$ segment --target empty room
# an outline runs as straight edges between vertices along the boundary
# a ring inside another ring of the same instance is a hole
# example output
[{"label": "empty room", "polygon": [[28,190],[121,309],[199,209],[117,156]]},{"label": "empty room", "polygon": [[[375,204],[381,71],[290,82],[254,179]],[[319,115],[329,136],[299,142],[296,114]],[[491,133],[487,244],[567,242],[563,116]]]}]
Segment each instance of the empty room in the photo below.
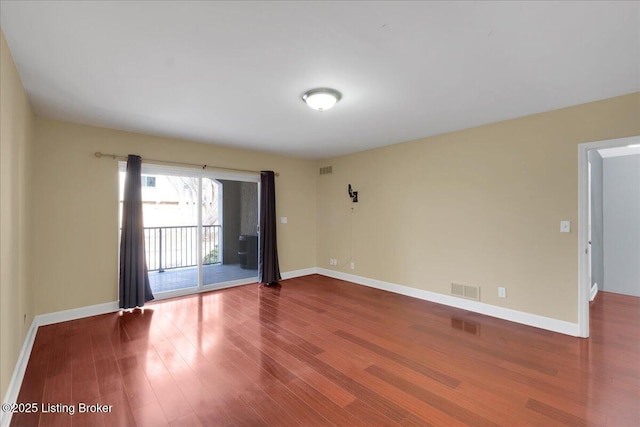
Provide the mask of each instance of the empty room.
[{"label": "empty room", "polygon": [[0,426],[638,426],[640,415],[640,4],[636,1],[455,1],[1,1],[0,6]]}]

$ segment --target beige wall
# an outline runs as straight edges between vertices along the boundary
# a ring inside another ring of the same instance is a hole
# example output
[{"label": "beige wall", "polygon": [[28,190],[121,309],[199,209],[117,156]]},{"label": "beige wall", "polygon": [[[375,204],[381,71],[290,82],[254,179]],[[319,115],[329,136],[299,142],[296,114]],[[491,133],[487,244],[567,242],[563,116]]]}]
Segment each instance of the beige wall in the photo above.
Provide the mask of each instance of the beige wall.
[{"label": "beige wall", "polygon": [[29,247],[29,215],[30,211],[29,196],[30,192],[33,116],[20,78],[3,34],[0,31],[0,237],[0,398],[5,396],[16,361],[33,318],[33,297],[31,291],[29,270],[31,261]]},{"label": "beige wall", "polygon": [[[353,259],[357,269],[336,268],[362,276],[447,294],[451,281],[482,286],[482,302],[573,322],[577,321],[577,143],[640,134],[640,97],[638,93],[318,162],[66,123],[33,116],[7,45],[2,35],[0,70],[1,189],[0,336],[0,389],[4,395],[32,316],[117,300],[117,243],[118,239],[117,162],[92,156],[98,151],[255,170],[270,169],[281,173],[277,180],[278,216],[288,216],[288,224],[277,224],[282,272],[318,266],[327,268],[331,256],[343,264]],[[350,182],[359,193],[360,203],[352,204],[345,191]],[[571,234],[559,234],[559,220],[572,220]],[[332,164],[334,174],[317,178],[317,167]],[[497,299],[497,286],[507,286],[508,299]]]},{"label": "beige wall", "polygon": [[[318,162],[317,166],[333,165],[333,174],[318,177],[317,266],[448,295],[451,282],[481,286],[481,302],[577,323],[577,291],[578,143],[602,140],[640,134],[640,93],[629,95],[367,151]],[[328,258],[337,258],[339,264],[347,263],[352,256],[356,270],[350,270],[348,265],[337,268],[329,266]],[[359,203],[353,204],[346,194],[349,182],[359,193]],[[560,220],[571,220],[571,234],[559,234]],[[507,287],[507,299],[497,298],[497,286]]]},{"label": "beige wall", "polygon": [[137,154],[147,158],[198,163],[253,170],[274,170],[281,174],[276,180],[277,215],[289,217],[288,224],[278,224],[278,244],[282,272],[315,267],[316,254],[315,161],[297,159],[256,152],[142,135],[37,118],[35,141],[34,214],[33,226],[36,239],[33,254],[39,265],[34,274],[35,309],[38,314],[98,304],[117,300],[118,189],[117,162],[110,159],[96,159],[93,153],[97,151],[120,154]]}]

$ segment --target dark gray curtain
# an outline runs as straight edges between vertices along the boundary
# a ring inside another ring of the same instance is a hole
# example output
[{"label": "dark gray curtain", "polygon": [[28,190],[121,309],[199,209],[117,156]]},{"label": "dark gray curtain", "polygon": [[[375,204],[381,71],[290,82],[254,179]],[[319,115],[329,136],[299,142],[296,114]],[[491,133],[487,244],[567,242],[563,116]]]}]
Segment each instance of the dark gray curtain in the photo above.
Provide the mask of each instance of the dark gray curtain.
[{"label": "dark gray curtain", "polygon": [[261,171],[260,213],[259,256],[258,262],[259,278],[259,282],[269,285],[276,282],[281,279],[277,251],[276,228],[275,179],[275,175],[273,171]]},{"label": "dark gray curtain", "polygon": [[128,157],[125,183],[120,252],[120,267],[119,282],[120,308],[127,309],[137,307],[141,307],[147,302],[154,299],[150,286],[145,256],[145,248],[141,188],[141,156],[129,155]]}]

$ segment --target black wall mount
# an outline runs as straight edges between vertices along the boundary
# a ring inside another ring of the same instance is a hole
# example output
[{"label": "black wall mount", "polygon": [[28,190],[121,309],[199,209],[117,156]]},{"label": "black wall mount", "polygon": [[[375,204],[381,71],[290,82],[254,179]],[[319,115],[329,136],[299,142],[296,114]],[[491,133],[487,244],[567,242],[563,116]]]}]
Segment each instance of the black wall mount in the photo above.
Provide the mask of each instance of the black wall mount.
[{"label": "black wall mount", "polygon": [[349,196],[352,200],[353,203],[357,203],[358,201],[358,193],[357,191],[353,191],[351,184],[348,184],[348,192]]}]

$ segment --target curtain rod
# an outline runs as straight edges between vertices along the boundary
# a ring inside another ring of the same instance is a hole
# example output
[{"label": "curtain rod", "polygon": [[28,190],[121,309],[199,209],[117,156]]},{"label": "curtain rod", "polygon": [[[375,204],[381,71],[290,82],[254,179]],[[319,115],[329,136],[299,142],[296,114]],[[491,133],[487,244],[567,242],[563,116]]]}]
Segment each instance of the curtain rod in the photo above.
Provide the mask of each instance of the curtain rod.
[{"label": "curtain rod", "polygon": [[[262,171],[247,170],[216,166],[204,164],[198,164],[182,162],[160,160],[154,159],[142,159],[144,163],[144,161],[155,163],[175,165],[194,167],[197,167],[206,170],[207,167],[214,169],[241,172],[259,173]],[[114,160],[119,160],[126,161],[129,157],[120,155],[112,154],[106,154],[98,151],[94,153],[96,158],[108,157]],[[275,176],[279,176],[279,172],[274,172]]]}]

